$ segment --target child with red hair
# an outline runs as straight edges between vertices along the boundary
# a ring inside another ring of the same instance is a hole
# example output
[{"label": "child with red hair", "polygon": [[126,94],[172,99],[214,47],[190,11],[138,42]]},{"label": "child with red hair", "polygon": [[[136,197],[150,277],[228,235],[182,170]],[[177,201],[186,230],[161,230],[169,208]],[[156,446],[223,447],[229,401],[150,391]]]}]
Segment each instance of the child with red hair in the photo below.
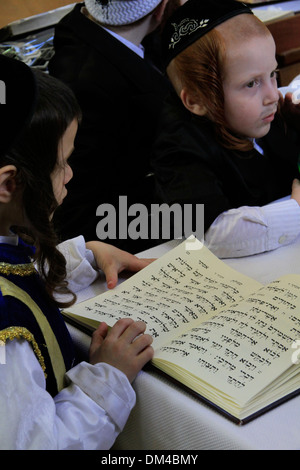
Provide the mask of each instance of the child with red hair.
[{"label": "child with red hair", "polygon": [[[275,46],[273,38],[266,26],[259,20],[245,4],[232,0],[188,0],[169,19],[164,29],[163,38],[164,59],[168,75],[176,92],[165,103],[155,147],[155,157],[152,163],[156,175],[157,191],[161,201],[171,204],[204,204],[204,228],[206,245],[219,257],[240,257],[271,250],[292,242],[300,232],[300,191],[298,161],[300,146],[297,127],[298,111],[288,96],[283,100],[277,88]],[[289,127],[284,118],[290,108],[294,108],[295,118]],[[291,199],[269,204],[291,194]]]}]

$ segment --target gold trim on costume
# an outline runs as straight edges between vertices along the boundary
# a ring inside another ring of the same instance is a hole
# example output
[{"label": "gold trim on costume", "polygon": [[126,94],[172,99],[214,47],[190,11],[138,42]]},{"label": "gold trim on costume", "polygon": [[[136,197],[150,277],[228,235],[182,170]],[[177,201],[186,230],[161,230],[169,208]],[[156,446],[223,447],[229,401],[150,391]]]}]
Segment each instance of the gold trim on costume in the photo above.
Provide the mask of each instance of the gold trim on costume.
[{"label": "gold trim on costume", "polygon": [[5,344],[7,340],[19,339],[23,338],[27,341],[31,343],[35,354],[36,355],[44,373],[46,379],[47,375],[45,372],[46,368],[44,358],[38,345],[34,338],[33,334],[26,328],[17,326],[12,326],[14,327],[9,327],[1,331],[0,332],[0,341]]},{"label": "gold trim on costume", "polygon": [[0,262],[0,274],[7,275],[12,274],[16,275],[25,276],[30,275],[36,273],[36,270],[33,263],[19,264],[13,264],[2,262]]},{"label": "gold trim on costume", "polygon": [[0,276],[0,288],[3,296],[8,295],[18,299],[30,308],[30,309],[38,323],[43,334],[48,351],[57,384],[58,392],[64,387],[64,378],[66,370],[64,361],[58,342],[46,317],[38,306],[33,300],[28,293],[23,290],[10,281],[5,278]]}]

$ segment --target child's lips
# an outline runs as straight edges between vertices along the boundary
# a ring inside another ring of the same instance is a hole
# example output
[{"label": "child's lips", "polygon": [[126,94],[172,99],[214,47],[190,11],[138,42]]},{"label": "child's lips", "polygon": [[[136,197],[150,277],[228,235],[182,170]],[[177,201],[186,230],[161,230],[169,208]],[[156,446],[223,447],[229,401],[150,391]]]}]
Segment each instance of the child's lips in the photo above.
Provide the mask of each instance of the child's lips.
[{"label": "child's lips", "polygon": [[264,117],[263,117],[262,121],[263,119],[263,121],[268,123],[273,121],[275,116],[276,111],[273,111],[273,112]]}]

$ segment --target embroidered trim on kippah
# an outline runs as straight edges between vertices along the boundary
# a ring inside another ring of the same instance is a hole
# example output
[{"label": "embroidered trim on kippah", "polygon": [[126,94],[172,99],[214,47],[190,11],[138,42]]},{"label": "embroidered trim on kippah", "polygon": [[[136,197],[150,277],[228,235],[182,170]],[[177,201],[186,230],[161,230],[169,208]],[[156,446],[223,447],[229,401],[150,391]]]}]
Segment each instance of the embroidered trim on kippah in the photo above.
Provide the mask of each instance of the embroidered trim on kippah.
[{"label": "embroidered trim on kippah", "polygon": [[239,1],[233,0],[188,0],[176,9],[166,21],[161,35],[162,41],[162,59],[165,68],[179,54],[192,44],[214,28],[233,17],[242,14],[253,14],[252,10],[245,4]]},{"label": "embroidered trim on kippah", "polygon": [[173,28],[174,26],[175,31],[170,40],[169,48],[174,48],[177,43],[181,40],[183,36],[189,35],[195,32],[197,29],[206,27],[208,23],[211,20],[207,19],[202,19],[202,20],[186,18],[179,23],[181,24],[172,23]]}]

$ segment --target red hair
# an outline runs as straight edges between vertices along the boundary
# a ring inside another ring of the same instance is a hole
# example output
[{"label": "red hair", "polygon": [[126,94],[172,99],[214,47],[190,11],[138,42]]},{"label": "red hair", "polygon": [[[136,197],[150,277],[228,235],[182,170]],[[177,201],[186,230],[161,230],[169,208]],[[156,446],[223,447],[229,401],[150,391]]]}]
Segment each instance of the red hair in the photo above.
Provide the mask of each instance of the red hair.
[{"label": "red hair", "polygon": [[253,144],[247,137],[235,135],[227,126],[224,115],[224,104],[223,75],[226,58],[226,47],[227,43],[226,39],[244,40],[254,34],[265,35],[270,33],[266,26],[253,15],[240,15],[238,19],[237,28],[227,28],[223,30],[221,24],[221,29],[213,29],[193,43],[173,59],[167,70],[169,77],[178,93],[185,88],[194,101],[202,105],[207,110],[205,115],[214,125],[216,137],[222,146],[232,150],[247,151],[253,149]]}]

